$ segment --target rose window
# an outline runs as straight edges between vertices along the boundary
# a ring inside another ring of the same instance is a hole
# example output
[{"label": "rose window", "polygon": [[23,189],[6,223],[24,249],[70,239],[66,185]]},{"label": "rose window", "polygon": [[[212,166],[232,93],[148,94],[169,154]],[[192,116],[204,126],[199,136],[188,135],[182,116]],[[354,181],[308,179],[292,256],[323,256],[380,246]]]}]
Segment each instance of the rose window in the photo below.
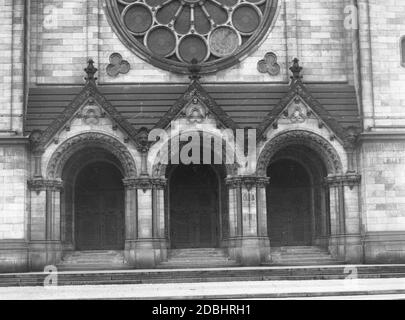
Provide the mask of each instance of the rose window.
[{"label": "rose window", "polygon": [[247,55],[248,51],[255,47],[265,36],[273,21],[277,5],[277,0],[107,0],[107,10],[111,24],[122,41],[131,49],[143,59],[161,68],[175,72],[186,73],[191,62],[195,59],[201,65],[203,73],[210,73],[230,66],[237,63]]}]

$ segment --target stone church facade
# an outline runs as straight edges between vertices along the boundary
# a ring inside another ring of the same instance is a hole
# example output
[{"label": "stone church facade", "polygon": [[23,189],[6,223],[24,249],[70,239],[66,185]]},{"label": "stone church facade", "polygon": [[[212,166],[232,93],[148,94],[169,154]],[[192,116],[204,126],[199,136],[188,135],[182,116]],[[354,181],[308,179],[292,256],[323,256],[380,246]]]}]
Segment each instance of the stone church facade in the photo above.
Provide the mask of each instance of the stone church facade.
[{"label": "stone church facade", "polygon": [[[73,252],[105,250],[123,252],[126,265],[135,268],[155,268],[169,259],[173,250],[195,248],[222,248],[233,262],[246,267],[272,263],[273,247],[320,247],[341,263],[404,263],[405,256],[405,91],[405,5],[396,0],[199,0],[65,0],[2,0],[1,23],[0,171],[0,272],[39,271],[50,265],[58,265],[65,256]],[[192,163],[175,162],[176,157],[191,153],[182,151],[190,138],[206,139],[213,148],[194,148]],[[254,142],[253,161],[241,162],[250,151],[227,136],[243,131],[243,140]],[[231,162],[226,157],[227,150],[235,156]],[[209,165],[206,158],[220,160]]]}]

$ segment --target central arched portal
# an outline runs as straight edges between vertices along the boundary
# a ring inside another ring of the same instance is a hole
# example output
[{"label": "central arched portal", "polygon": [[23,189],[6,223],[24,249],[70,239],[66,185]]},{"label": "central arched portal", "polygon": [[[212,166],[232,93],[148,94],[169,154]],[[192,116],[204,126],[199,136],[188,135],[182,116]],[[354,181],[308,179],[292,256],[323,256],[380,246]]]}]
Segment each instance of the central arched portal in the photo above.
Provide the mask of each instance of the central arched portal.
[{"label": "central arched portal", "polygon": [[184,165],[172,166],[169,170],[169,219],[171,246],[173,249],[196,248],[213,248],[220,246],[221,224],[220,220],[221,204],[221,181],[220,176],[214,165],[195,165]]},{"label": "central arched portal", "polygon": [[75,197],[74,205],[75,209],[75,238],[76,250],[84,251],[87,250],[123,250],[125,238],[124,235],[125,218],[124,213],[124,189],[122,181],[123,177],[120,171],[115,165],[107,162],[95,162],[87,165],[79,171],[76,180],[74,193]]},{"label": "central arched portal", "polygon": [[304,246],[311,245],[312,236],[311,231],[312,216],[311,179],[305,168],[296,161],[287,159],[278,161],[270,165],[268,169],[268,176],[271,177],[271,183],[268,187],[267,191],[268,195],[268,210],[269,214],[268,221],[268,229],[274,246]]}]

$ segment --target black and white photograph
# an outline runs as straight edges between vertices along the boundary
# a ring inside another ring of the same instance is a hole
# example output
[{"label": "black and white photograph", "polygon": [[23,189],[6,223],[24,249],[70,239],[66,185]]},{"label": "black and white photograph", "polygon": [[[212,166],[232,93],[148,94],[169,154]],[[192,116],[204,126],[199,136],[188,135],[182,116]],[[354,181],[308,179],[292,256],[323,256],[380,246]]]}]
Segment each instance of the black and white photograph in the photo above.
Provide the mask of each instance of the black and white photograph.
[{"label": "black and white photograph", "polygon": [[276,301],[363,300],[405,300],[405,0],[0,0],[0,301],[133,301],[148,315],[143,319],[258,318],[258,302],[265,300],[268,311]]}]

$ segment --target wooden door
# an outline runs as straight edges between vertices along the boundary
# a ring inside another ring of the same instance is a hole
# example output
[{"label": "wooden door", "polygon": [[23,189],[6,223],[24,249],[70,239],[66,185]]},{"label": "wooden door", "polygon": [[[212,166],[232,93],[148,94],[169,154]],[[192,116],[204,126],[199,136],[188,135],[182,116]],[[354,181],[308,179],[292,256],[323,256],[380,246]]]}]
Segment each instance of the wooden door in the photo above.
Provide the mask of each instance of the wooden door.
[{"label": "wooden door", "polygon": [[180,166],[174,173],[170,186],[170,201],[171,205],[170,216],[170,233],[173,248],[207,248],[218,246],[219,222],[218,211],[219,209],[218,186],[216,174],[207,166],[193,166],[195,167]]},{"label": "wooden door", "polygon": [[122,250],[124,245],[124,192],[122,186],[120,173],[114,166],[106,164],[94,164],[84,169],[79,176],[76,188],[76,249],[79,250]]},{"label": "wooden door", "polygon": [[309,177],[302,167],[296,163],[286,160],[285,162],[281,161],[272,166],[269,174],[271,178],[271,182],[267,189],[267,207],[269,236],[273,246],[303,246],[311,244],[311,198]]}]

